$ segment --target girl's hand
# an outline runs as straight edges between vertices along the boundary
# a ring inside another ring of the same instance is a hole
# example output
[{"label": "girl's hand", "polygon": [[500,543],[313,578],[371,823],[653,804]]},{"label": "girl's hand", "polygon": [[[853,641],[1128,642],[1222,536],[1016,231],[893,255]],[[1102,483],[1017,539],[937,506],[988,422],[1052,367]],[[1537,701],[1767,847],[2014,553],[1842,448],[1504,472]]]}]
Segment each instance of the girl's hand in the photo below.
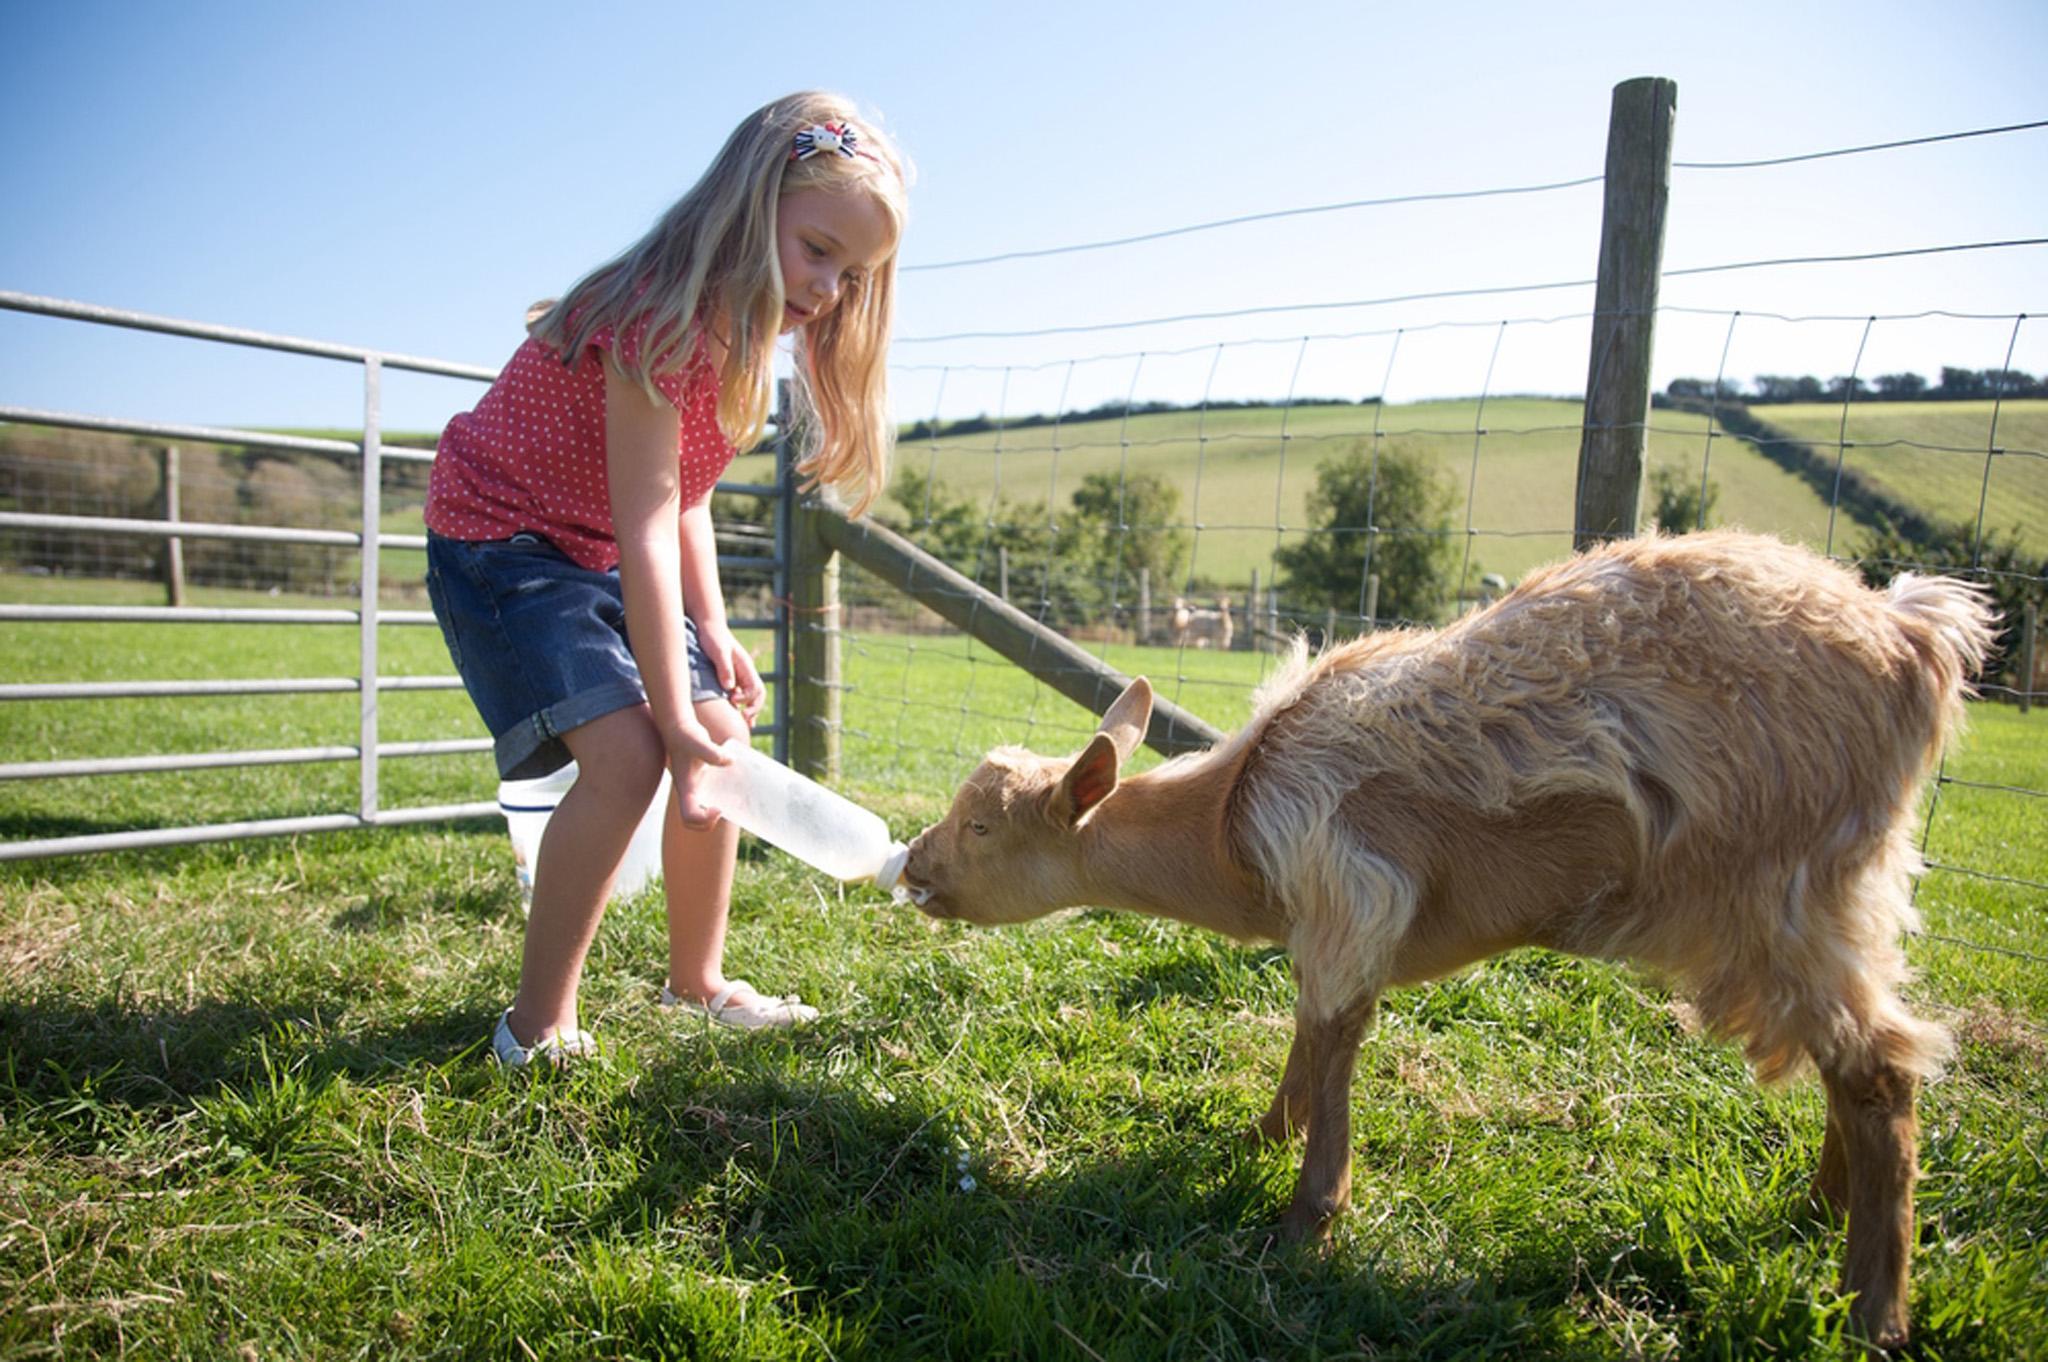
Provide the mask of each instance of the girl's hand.
[{"label": "girl's hand", "polygon": [[765,698],[763,684],[750,653],[723,624],[698,626],[698,641],[728,697],[750,726],[762,707]]},{"label": "girl's hand", "polygon": [[705,829],[716,825],[720,819],[717,811],[701,802],[697,792],[697,777],[704,764],[723,766],[730,764],[730,759],[711,739],[708,733],[692,717],[674,732],[663,735],[682,822],[688,828]]}]

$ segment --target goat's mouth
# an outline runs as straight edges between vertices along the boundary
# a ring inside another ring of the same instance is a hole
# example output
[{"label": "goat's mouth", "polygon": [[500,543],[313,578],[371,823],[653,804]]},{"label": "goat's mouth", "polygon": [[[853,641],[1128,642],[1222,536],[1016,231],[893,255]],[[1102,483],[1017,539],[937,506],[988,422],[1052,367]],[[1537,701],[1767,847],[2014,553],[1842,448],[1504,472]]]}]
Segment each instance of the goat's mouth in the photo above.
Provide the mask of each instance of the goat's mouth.
[{"label": "goat's mouth", "polygon": [[893,900],[900,904],[909,903],[934,916],[941,915],[935,911],[932,902],[934,891],[931,887],[914,881],[907,874],[899,879],[891,891]]}]

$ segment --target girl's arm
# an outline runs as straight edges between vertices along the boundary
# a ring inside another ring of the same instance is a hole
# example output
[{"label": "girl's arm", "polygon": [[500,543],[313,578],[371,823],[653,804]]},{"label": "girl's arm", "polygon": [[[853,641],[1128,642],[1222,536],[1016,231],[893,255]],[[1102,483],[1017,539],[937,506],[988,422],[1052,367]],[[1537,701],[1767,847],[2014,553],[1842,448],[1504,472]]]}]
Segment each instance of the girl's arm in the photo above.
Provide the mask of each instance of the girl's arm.
[{"label": "girl's arm", "polygon": [[[678,457],[679,417],[674,408],[605,366],[607,478],[628,632],[656,727],[666,747],[685,823],[701,827],[716,820],[694,797],[695,762],[727,763],[696,717],[691,700],[684,630]],[[712,583],[716,591],[714,552]]]},{"label": "girl's arm", "polygon": [[716,546],[708,495],[682,513],[678,529],[685,610],[697,626],[699,643],[729,697],[750,725],[764,700],[762,684],[750,653],[730,634],[717,564]]}]

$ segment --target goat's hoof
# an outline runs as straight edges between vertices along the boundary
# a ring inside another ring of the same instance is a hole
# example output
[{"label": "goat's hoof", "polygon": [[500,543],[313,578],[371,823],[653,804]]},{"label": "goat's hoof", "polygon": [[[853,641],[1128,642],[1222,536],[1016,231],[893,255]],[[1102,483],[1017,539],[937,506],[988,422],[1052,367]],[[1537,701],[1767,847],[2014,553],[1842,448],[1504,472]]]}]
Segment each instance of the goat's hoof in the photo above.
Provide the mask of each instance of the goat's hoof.
[{"label": "goat's hoof", "polygon": [[1240,1144],[1251,1149],[1258,1149],[1287,1142],[1295,1132],[1291,1130],[1282,1122],[1274,1122],[1263,1119],[1246,1127],[1239,1135]]},{"label": "goat's hoof", "polygon": [[1909,1326],[1903,1309],[1896,1308],[1874,1313],[1876,1318],[1867,1318],[1852,1309],[1852,1319],[1856,1332],[1865,1342],[1865,1349],[1873,1355],[1889,1354],[1905,1348],[1909,1340]]},{"label": "goat's hoof", "polygon": [[1312,1245],[1327,1243],[1337,1212],[1342,1208],[1318,1203],[1292,1205],[1281,1223],[1281,1236],[1284,1241]]},{"label": "goat's hoof", "polygon": [[1846,1188],[1838,1187],[1817,1178],[1810,1183],[1807,1192],[1807,1204],[1815,1215],[1840,1220],[1846,1218],[1847,1206]]},{"label": "goat's hoof", "polygon": [[1804,1199],[1804,1212],[1815,1221],[1824,1224],[1839,1225],[1846,1220],[1847,1210],[1846,1197],[1816,1182],[1808,1187]]}]

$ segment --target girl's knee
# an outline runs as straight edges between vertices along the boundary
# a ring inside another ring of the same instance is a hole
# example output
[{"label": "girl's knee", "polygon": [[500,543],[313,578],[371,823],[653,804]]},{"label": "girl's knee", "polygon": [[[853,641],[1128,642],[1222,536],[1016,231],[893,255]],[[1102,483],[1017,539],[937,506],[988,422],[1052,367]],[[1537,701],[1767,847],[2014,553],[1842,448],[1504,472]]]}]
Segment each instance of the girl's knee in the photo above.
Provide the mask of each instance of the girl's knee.
[{"label": "girl's knee", "polygon": [[694,708],[697,717],[714,743],[721,743],[734,738],[746,739],[752,732],[744,717],[732,703],[723,699],[696,702]]},{"label": "girl's knee", "polygon": [[643,706],[609,713],[563,736],[580,769],[579,784],[595,775],[596,780],[644,803],[653,793],[667,764],[666,749],[647,709]]}]

